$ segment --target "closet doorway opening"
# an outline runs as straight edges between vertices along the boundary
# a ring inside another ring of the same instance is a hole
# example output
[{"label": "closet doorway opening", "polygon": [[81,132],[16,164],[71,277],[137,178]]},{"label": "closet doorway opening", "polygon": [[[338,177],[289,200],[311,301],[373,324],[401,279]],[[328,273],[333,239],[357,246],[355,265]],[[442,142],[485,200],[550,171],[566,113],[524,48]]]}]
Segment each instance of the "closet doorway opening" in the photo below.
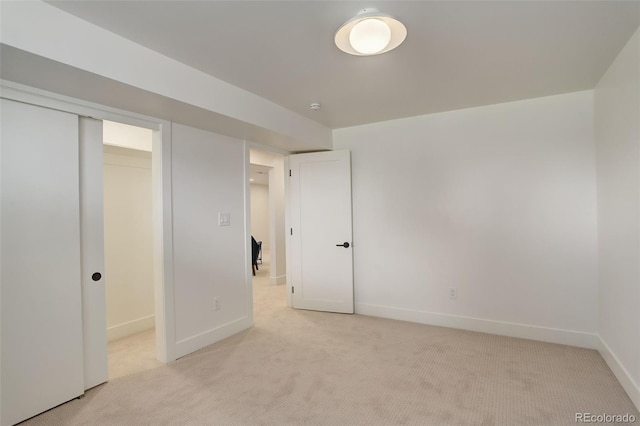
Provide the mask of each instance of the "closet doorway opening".
[{"label": "closet doorway opening", "polygon": [[152,183],[152,130],[105,120],[103,124],[104,176],[104,218],[105,282],[108,352],[108,379],[113,379],[164,365],[156,357],[154,274],[154,258]]}]

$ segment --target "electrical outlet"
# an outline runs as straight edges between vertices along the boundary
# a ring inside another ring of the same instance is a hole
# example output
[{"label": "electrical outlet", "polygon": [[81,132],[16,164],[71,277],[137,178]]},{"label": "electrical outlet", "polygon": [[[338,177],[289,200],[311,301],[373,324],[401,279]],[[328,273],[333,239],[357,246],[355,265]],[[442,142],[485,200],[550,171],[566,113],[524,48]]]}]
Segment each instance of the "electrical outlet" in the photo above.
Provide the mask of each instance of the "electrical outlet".
[{"label": "electrical outlet", "polygon": [[213,308],[214,311],[220,310],[220,299],[219,297],[215,297],[214,299]]},{"label": "electrical outlet", "polygon": [[456,299],[457,297],[457,288],[449,288],[449,298],[452,299]]}]

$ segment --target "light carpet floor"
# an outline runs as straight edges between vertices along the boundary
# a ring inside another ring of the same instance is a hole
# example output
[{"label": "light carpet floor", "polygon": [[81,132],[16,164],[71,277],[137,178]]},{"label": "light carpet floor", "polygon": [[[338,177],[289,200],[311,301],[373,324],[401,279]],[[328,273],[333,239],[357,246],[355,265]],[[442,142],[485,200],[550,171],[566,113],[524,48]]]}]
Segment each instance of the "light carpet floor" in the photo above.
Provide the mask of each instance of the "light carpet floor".
[{"label": "light carpet floor", "polygon": [[268,286],[268,267],[262,267],[254,280],[255,327],[163,367],[116,379],[87,392],[85,397],[68,403],[27,421],[30,425],[574,425],[576,412],[640,415],[598,353],[592,350],[356,315],[346,315],[294,310],[285,307],[285,286]]},{"label": "light carpet floor", "polygon": [[147,370],[165,365],[156,359],[155,330],[151,329],[143,332],[112,341],[108,343],[108,378],[110,380]]}]

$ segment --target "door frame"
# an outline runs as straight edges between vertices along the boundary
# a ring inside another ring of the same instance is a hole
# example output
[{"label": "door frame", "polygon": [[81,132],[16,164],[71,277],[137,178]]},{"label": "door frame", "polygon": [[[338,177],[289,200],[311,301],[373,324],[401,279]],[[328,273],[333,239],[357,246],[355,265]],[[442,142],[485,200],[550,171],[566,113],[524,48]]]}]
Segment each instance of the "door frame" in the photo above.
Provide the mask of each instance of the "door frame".
[{"label": "door frame", "polygon": [[152,168],[154,279],[156,342],[156,356],[160,362],[168,363],[177,359],[176,353],[173,266],[172,188],[171,159],[171,122],[78,99],[65,96],[4,80],[0,80],[0,98],[12,100],[101,120],[115,121],[152,130]]}]

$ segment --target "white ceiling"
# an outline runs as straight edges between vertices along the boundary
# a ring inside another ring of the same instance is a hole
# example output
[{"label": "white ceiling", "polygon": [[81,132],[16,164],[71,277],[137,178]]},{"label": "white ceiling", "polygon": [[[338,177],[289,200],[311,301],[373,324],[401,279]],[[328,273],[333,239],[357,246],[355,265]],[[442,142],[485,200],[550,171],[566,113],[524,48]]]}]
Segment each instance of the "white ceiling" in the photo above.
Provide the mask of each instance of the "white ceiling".
[{"label": "white ceiling", "polygon": [[[596,1],[407,1],[324,1],[55,1],[50,4],[154,50],[270,100],[332,128],[338,128],[416,115],[589,89],[593,88],[614,58],[640,24],[640,2]],[[365,7],[375,7],[400,19],[407,26],[408,35],[404,44],[390,53],[372,57],[355,57],[342,53],[332,42],[337,27]],[[323,108],[317,113],[308,109],[310,102],[320,102]]]}]

